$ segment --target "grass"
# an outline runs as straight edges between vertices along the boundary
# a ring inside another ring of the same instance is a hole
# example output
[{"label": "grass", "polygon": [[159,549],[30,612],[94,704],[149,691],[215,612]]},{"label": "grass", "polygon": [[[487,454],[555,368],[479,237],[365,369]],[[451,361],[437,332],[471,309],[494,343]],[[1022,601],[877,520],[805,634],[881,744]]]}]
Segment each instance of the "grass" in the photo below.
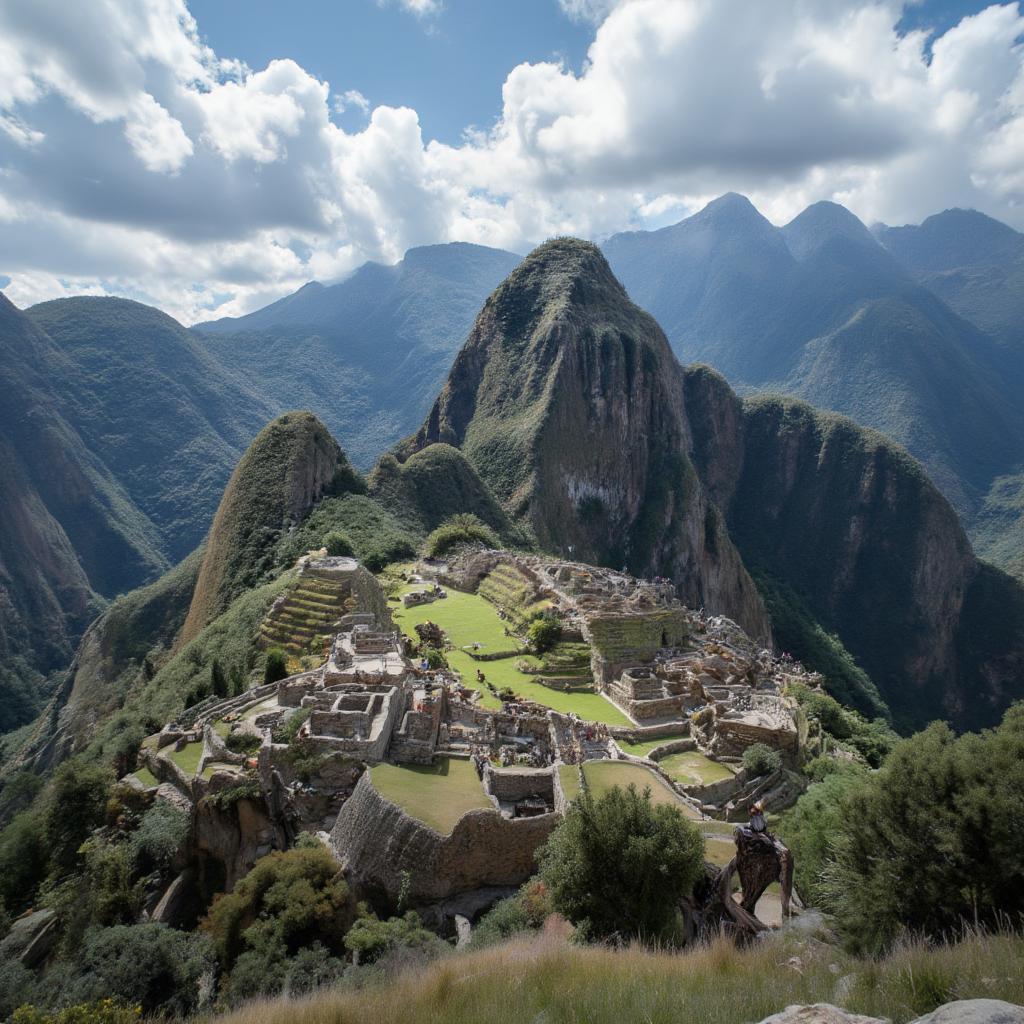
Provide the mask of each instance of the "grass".
[{"label": "grass", "polygon": [[618,744],[622,751],[636,757],[646,757],[651,751],[660,746],[676,741],[689,738],[681,733],[638,742],[629,742],[619,739]]},{"label": "grass", "polygon": [[659,761],[659,766],[670,776],[684,785],[707,785],[731,778],[734,774],[728,766],[715,761],[696,751],[688,751],[670,755]]},{"label": "grass", "polygon": [[572,801],[579,793],[580,789],[579,774],[577,766],[573,765],[561,764],[558,768],[559,776],[562,788],[567,800]]},{"label": "grass", "polygon": [[[448,589],[447,599],[407,609],[397,608],[392,611],[397,624],[410,636],[415,637],[415,625],[429,620],[441,626],[456,649],[447,655],[450,666],[459,672],[467,685],[474,686],[478,667],[499,690],[508,687],[523,698],[564,713],[575,713],[585,720],[612,725],[630,725],[628,718],[609,701],[589,688],[564,692],[542,685],[515,667],[517,656],[486,662],[475,661],[462,647],[480,642],[482,654],[512,650],[518,642],[504,634],[506,622],[500,619],[494,606],[481,596]],[[481,691],[481,705],[492,710],[500,709],[500,701],[484,687]],[[420,585],[410,585],[399,593],[419,589]]]},{"label": "grass", "polygon": [[214,761],[210,761],[205,765],[201,774],[202,778],[207,781],[211,779],[215,771],[222,770],[229,771],[236,773],[241,771],[240,766],[226,762]]},{"label": "grass", "polygon": [[212,725],[212,727],[214,732],[224,740],[230,734],[232,726],[229,722],[223,720],[219,720]]},{"label": "grass", "polygon": [[791,933],[776,935],[743,951],[724,940],[679,953],[575,945],[554,934],[533,934],[479,952],[453,953],[421,969],[411,969],[364,986],[323,991],[308,998],[254,1002],[217,1020],[228,1024],[350,1024],[367,1021],[377,1024],[464,1024],[545,1021],[554,1024],[673,1024],[684,1021],[717,1024],[758,1021],[793,1004],[835,1003],[855,1013],[887,1018],[903,1024],[955,998],[998,998],[1017,1003],[1024,1002],[1024,940],[1010,936],[974,937],[946,946],[907,945],[880,961],[857,960],[833,946]]},{"label": "grass", "polygon": [[140,766],[134,773],[134,777],[147,788],[154,787],[159,785],[159,781],[151,771],[146,766]]},{"label": "grass", "polygon": [[697,813],[655,773],[646,767],[623,761],[600,760],[585,763],[583,767],[584,776],[590,791],[595,797],[599,797],[615,786],[626,787],[633,783],[640,790],[650,786],[652,804],[668,804],[680,808],[688,817],[697,818]]},{"label": "grass", "polygon": [[443,759],[431,766],[401,766],[382,763],[370,769],[373,784],[380,794],[390,801],[400,806],[409,814],[442,834],[450,834],[458,821],[468,811],[478,808],[493,809],[493,805],[487,796],[472,764],[468,761],[453,759]]},{"label": "grass", "polygon": [[190,778],[197,772],[203,749],[203,744],[199,742],[186,743],[180,750],[173,751],[169,755],[172,761]]}]

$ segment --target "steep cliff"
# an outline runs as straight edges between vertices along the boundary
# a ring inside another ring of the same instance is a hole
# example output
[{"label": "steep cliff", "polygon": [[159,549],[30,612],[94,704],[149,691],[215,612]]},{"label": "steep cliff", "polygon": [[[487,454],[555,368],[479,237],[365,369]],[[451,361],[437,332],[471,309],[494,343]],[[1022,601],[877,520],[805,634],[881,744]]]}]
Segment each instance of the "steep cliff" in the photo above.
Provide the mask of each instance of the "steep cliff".
[{"label": "steep cliff", "polygon": [[1024,692],[1019,674],[1024,654],[1024,613],[1014,580],[976,561],[954,511],[917,464],[901,447],[851,421],[786,398],[755,398],[742,403],[718,374],[703,366],[685,371],[685,394],[693,432],[693,459],[713,498],[726,510],[730,531],[748,566],[793,587],[824,628],[835,633],[872,678],[899,722],[916,726],[934,717],[946,717],[964,727],[991,723],[1011,698]]},{"label": "steep cliff", "polygon": [[686,601],[735,618],[753,636],[771,635],[765,609],[728,536],[723,518],[708,497],[688,457],[689,437],[679,367],[658,324],[629,300],[595,245],[561,238],[537,248],[487,300],[423,428],[399,450],[405,455],[439,442],[460,447],[506,508],[530,527],[542,548],[571,555],[575,559],[626,568],[639,575],[672,576]]},{"label": "steep cliff", "polygon": [[322,423],[310,413],[299,412],[282,415],[262,430],[240,461],[228,483],[211,528],[192,602],[178,641],[182,647],[228,607],[237,596],[269,578],[273,568],[274,547],[283,532],[301,522],[347,464],[343,453]]}]

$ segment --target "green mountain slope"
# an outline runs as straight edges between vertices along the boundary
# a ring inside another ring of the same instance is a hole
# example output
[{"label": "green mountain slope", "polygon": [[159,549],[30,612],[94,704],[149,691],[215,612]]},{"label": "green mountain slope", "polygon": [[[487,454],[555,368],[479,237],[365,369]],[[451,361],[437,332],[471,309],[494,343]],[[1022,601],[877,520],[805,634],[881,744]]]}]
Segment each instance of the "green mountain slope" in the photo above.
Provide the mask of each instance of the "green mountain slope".
[{"label": "green mountain slope", "polygon": [[208,352],[224,366],[247,376],[280,412],[290,408],[310,409],[331,429],[356,465],[367,469],[381,452],[410,432],[424,416],[484,299],[520,260],[514,253],[461,243],[413,248],[395,267],[368,263],[339,283],[327,286],[312,282],[298,292],[248,316],[197,325],[194,332]]}]

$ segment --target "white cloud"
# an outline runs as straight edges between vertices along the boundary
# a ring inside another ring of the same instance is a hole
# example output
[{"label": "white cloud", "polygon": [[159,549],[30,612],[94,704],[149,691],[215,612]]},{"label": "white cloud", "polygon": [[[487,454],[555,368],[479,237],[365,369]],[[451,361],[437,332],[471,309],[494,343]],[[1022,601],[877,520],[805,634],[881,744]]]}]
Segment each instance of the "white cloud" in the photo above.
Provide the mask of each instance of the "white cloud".
[{"label": "white cloud", "polygon": [[[424,17],[436,15],[442,10],[443,6],[442,0],[393,0],[400,8],[418,17]],[[377,0],[378,6],[385,6],[392,0]]]},{"label": "white cloud", "polygon": [[[728,189],[746,192],[769,217],[781,222],[821,197],[842,201],[867,221],[907,222],[953,205],[973,206],[1024,228],[1024,20],[1016,3],[990,7],[932,40],[930,60],[923,33],[897,34],[901,6],[892,0],[560,0],[569,16],[600,21],[587,60],[578,73],[556,63],[523,64],[507,72],[497,124],[453,147],[424,139],[415,109],[372,106],[359,91],[320,81],[291,59],[253,71],[205,46],[183,0],[8,0],[0,8],[0,272],[13,278],[6,291],[16,302],[99,288],[152,301],[185,320],[248,311],[315,278],[339,277],[366,259],[394,260],[412,245],[458,239],[519,249],[558,232],[598,237],[623,228],[668,224]],[[367,116],[359,131],[345,131],[330,116],[353,108]],[[435,0],[402,0],[413,14],[437,13]]]}]

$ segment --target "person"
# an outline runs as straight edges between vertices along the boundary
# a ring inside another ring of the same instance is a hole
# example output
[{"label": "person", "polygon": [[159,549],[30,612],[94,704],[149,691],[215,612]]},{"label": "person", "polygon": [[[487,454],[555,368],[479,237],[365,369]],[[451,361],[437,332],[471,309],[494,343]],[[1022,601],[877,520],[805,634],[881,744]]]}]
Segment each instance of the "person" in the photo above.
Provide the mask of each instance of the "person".
[{"label": "person", "polygon": [[753,834],[762,835],[767,833],[767,824],[762,805],[759,801],[750,806],[750,821],[749,826]]}]

